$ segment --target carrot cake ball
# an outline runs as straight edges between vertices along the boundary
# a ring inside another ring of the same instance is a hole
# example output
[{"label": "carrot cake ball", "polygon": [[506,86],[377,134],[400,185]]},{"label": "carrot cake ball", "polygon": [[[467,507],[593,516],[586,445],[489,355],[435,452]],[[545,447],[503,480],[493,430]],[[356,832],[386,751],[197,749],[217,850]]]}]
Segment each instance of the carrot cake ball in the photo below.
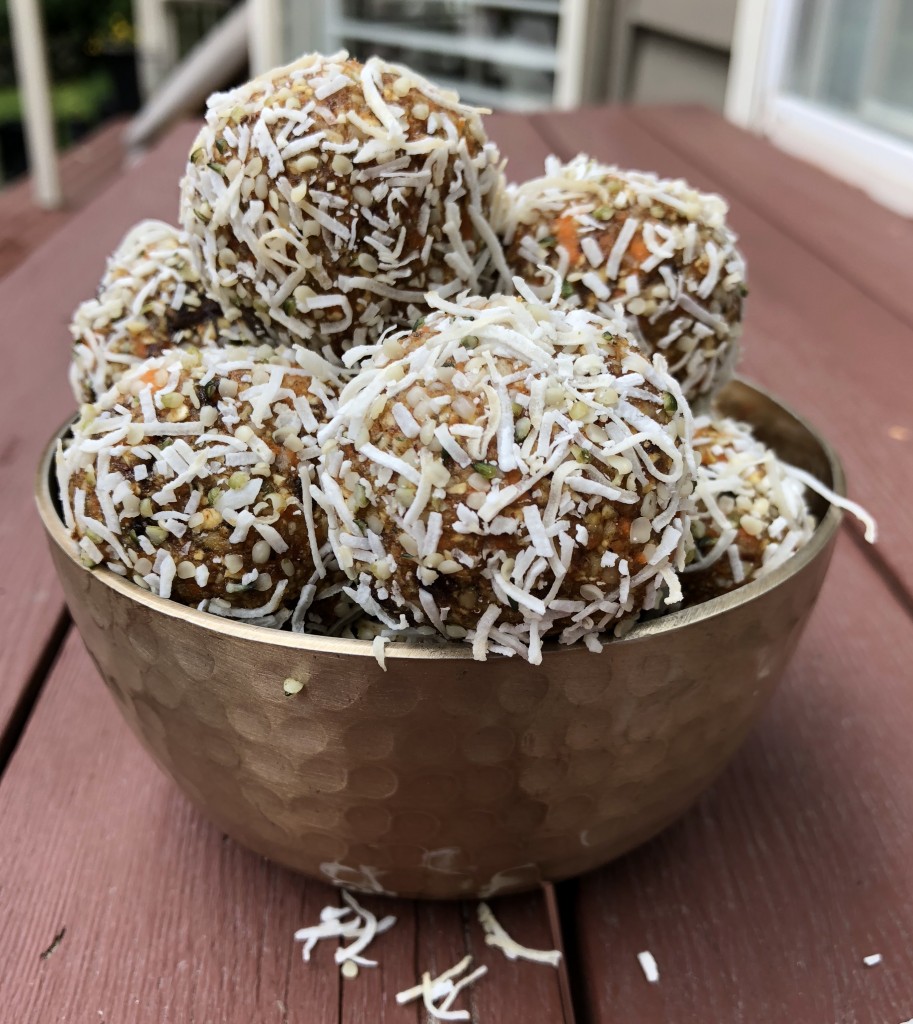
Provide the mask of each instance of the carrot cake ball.
[{"label": "carrot cake ball", "polygon": [[271,360],[256,352],[173,351],[129,369],[96,405],[87,406],[69,444],[58,451],[57,472],[66,522],[87,566],[103,565],[158,595],[223,615],[276,625],[288,619],[295,607],[300,620],[327,570],[326,519],[311,499],[312,461],[317,452],[315,433],[332,412],[340,380],[338,370],[316,354],[300,348],[294,353],[269,349]]},{"label": "carrot cake ball", "polygon": [[693,466],[689,411],[678,384],[666,371],[661,356],[650,362],[635,349],[620,320],[611,321],[585,310],[561,310],[544,306],[517,280],[525,299],[504,296],[453,303],[432,297],[435,310],[415,329],[384,338],[341,394],[337,414],[318,434],[323,450],[318,472],[334,553],[352,581],[349,596],[389,629],[429,625],[448,637],[468,639],[480,660],[491,650],[541,661],[541,639],[556,632],[566,644],[581,638],[598,650],[597,634],[655,604],[663,587],[678,591],[676,570],[683,565]]},{"label": "carrot cake ball", "polygon": [[731,419],[702,417],[695,421],[694,448],[702,459],[697,471],[691,527],[695,547],[681,581],[686,604],[704,601],[761,577],[783,564],[812,538],[816,523],[806,504],[804,474],[779,460],[773,451],[753,437],[750,428]]},{"label": "carrot cake ball", "polygon": [[193,145],[182,188],[181,214],[206,286],[227,312],[241,310],[249,322],[286,341],[301,341],[319,349],[329,343],[336,351],[374,339],[391,323],[410,324],[428,288],[449,296],[476,287],[492,261],[504,267],[499,245],[488,221],[490,208],[504,191],[499,151],[487,141],[478,110],[461,104],[454,93],[442,91],[410,70],[372,58],[364,65],[342,53],[328,58],[315,54],[259,77],[230,92],[210,97],[205,125]]},{"label": "carrot cake ball", "polygon": [[581,155],[565,165],[553,156],[546,161],[545,177],[508,187],[499,225],[511,274],[521,275],[542,296],[552,294],[554,270],[560,275],[562,300],[571,306],[595,310],[608,315],[619,302],[623,306],[628,328],[646,353],[662,353],[690,401],[712,394],[728,379],[737,356],[745,288],[745,267],[733,233],[726,224],[727,205],[720,196],[697,192],[681,180],[663,180],[651,174],[621,170]]},{"label": "carrot cake ball", "polygon": [[238,343],[243,340],[237,323],[229,323],[216,302],[205,295],[194,267],[184,232],[161,221],[145,220],[132,227],[109,259],[97,296],[82,303],[73,314],[70,330],[75,342],[70,370],[70,380],[77,402],[92,402],[118,379],[126,369],[171,347],[203,347]]}]

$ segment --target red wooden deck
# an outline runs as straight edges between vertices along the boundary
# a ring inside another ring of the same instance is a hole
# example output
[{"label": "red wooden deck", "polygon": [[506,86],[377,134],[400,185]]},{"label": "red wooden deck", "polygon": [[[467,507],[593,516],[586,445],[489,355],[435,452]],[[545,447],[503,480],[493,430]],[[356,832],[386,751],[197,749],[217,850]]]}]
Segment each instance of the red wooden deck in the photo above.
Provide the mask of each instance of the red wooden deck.
[{"label": "red wooden deck", "polygon": [[32,182],[27,178],[18,180],[0,190],[0,278],[12,270],[43,242],[51,237],[81,208],[104,189],[123,167],[126,159],[123,136],[125,120],[119,116],[106,122],[78,144],[61,154],[59,167],[64,195],[63,205],[58,209],[46,210],[36,205],[32,192]]},{"label": "red wooden deck", "polygon": [[[788,1021],[812,1024],[899,1024],[913,1016],[913,686],[913,402],[909,396],[913,371],[913,227],[848,188],[697,108],[653,108],[491,118],[491,128],[517,177],[534,174],[548,151],[570,156],[581,149],[628,166],[681,176],[727,195],[749,260],[751,291],[742,370],[804,411],[841,450],[854,494],[878,517],[883,537],[875,549],[865,546],[855,525],[847,523],[815,615],[771,710],[726,774],[685,819],[649,845],[599,872],[540,893],[498,901],[495,913],[516,937],[532,946],[565,945],[567,971],[508,961],[479,945],[472,906],[397,903],[398,925],[374,945],[382,966],[342,984],[325,947],[305,966],[291,935],[338,894],[269,864],[229,842],[184,801],[128,733],[66,617],[32,504],[32,480],[40,448],[73,405],[66,383],[68,313],[94,289],[106,255],[130,223],[146,215],[175,219],[178,179],[193,129],[182,126],[65,223],[0,283],[0,308],[4,310],[0,517],[4,572],[0,608],[0,1018],[14,1022],[227,1022],[389,1022],[422,1020],[420,1010],[395,1006],[391,994],[415,982],[417,966],[442,970],[470,950],[493,969],[471,992],[472,1019],[483,1024],[572,1021],[595,1024]],[[648,948],[658,959],[661,981],[647,985],[635,955]],[[870,953],[883,954],[879,966],[863,966]]]}]

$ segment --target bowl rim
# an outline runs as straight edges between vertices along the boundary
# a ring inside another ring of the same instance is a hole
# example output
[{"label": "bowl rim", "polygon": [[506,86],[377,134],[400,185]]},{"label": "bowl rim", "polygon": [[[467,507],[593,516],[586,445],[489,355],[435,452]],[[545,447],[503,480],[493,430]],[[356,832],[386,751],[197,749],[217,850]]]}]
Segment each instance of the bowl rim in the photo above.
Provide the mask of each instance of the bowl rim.
[{"label": "bowl rim", "polygon": [[[71,415],[53,434],[39,461],[35,490],[38,511],[50,541],[83,572],[90,573],[115,593],[169,618],[180,619],[218,635],[305,652],[375,658],[372,641],[291,632],[243,623],[154,595],[113,572],[98,572],[83,565],[55,505],[50,486],[57,444],[77,418]],[[720,616],[736,608],[757,601],[811,563],[828,546],[842,521],[843,511],[831,503],[808,544],[771,573],[713,599],[637,624],[621,638],[607,637],[604,651],[618,644],[635,644],[662,634]],[[846,495],[846,480],[841,460],[829,442],[800,414],[764,388],[736,374],[732,380],[757,393],[780,408],[814,438],[828,462],[831,489],[842,497]],[[389,644],[385,650],[385,658],[434,660],[473,661],[471,646],[458,641],[426,643],[413,639]],[[551,659],[585,650],[582,642],[564,646],[554,641],[543,646],[543,656]],[[492,662],[506,656],[492,655]]]}]

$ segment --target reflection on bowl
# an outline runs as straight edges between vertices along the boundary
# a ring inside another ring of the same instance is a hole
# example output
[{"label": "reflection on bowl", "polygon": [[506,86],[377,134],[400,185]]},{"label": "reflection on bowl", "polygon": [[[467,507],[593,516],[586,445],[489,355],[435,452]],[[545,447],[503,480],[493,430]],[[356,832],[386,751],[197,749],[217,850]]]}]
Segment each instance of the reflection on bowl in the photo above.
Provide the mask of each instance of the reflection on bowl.
[{"label": "reflection on bowl", "polygon": [[[206,614],[159,598],[110,572],[84,569],[74,552],[56,506],[53,461],[54,437],[42,462],[37,483],[38,505],[69,608],[90,653],[128,723],[161,767],[218,827],[249,848],[293,869],[360,890],[419,897],[472,897],[523,889],[595,868],[645,840],[681,815],[730,759],[763,709],[800,637],[826,573],[841,513],[813,496],[812,506],[821,523],[808,547],[771,575],[712,601],[642,624],[595,656],[581,646],[547,648],[541,667],[501,657],[474,663],[467,645],[391,644],[384,673],[373,657],[369,642],[277,632]],[[758,436],[788,461],[807,469],[842,494],[845,486],[838,458],[807,424],[758,389],[736,380],[720,396],[722,412],[753,424]],[[289,677],[305,684],[298,694],[287,697],[282,686]]]}]

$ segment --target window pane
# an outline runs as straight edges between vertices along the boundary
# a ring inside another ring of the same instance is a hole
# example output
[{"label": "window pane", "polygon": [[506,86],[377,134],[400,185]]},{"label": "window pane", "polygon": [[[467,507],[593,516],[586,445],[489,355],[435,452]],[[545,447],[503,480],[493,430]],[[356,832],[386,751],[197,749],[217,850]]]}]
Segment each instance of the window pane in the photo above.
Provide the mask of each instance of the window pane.
[{"label": "window pane", "polygon": [[787,63],[786,86],[787,91],[899,136],[913,139],[913,3],[908,0],[797,0],[791,53]]}]

